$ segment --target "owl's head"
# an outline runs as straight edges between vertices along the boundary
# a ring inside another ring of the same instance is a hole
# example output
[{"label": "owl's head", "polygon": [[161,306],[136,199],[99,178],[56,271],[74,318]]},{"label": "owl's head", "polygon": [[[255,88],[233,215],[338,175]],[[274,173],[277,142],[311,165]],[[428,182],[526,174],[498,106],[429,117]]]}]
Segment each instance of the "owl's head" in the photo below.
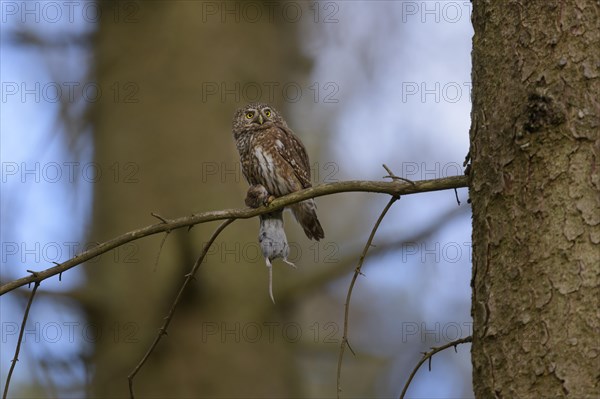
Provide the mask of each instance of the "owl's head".
[{"label": "owl's head", "polygon": [[286,123],[275,108],[267,104],[261,103],[251,103],[237,110],[233,120],[233,133],[236,140],[244,133],[250,133],[265,129],[274,126],[286,126]]}]

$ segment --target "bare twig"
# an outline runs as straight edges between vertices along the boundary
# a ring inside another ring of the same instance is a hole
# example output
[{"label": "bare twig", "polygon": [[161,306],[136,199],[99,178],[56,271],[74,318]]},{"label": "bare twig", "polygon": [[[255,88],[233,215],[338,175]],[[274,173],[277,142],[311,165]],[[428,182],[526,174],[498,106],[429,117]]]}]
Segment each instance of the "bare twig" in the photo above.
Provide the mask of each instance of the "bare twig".
[{"label": "bare twig", "polygon": [[6,383],[3,394],[3,399],[6,399],[12,375],[16,365],[16,363],[19,359],[18,358],[24,333],[25,326],[28,318],[30,309],[35,295],[40,283],[36,281],[33,288],[28,301],[24,314],[18,338],[14,357],[12,361],[7,378]]},{"label": "bare twig", "polygon": [[156,270],[157,270],[160,257],[162,250],[167,238],[171,231],[167,231],[163,237],[159,246],[159,247],[155,260],[154,267],[153,271],[156,272]]},{"label": "bare twig", "polygon": [[168,221],[166,219],[159,215],[153,212],[149,213],[154,217],[160,220],[164,223],[168,223]]},{"label": "bare twig", "polygon": [[372,230],[363,250],[348,290],[345,306],[343,334],[338,361],[337,374],[337,397],[340,398],[341,386],[341,370],[344,352],[347,345],[354,355],[354,352],[350,346],[347,338],[349,314],[350,300],[356,280],[361,273],[361,269],[368,250],[371,246],[375,234],[381,222],[390,208],[399,198],[398,196],[393,196],[387,204],[380,215]]},{"label": "bare twig", "polygon": [[[168,236],[171,232],[171,230],[167,230],[161,241],[157,255],[156,255],[154,267],[153,271],[156,272],[162,250]],[[160,220],[164,223],[169,223],[166,219],[159,215],[151,211],[151,215]]]},{"label": "bare twig", "polygon": [[458,196],[458,192],[456,188],[455,187],[454,191],[458,207],[459,206],[461,205],[461,203]]},{"label": "bare twig", "polygon": [[232,223],[235,219],[231,218],[226,220],[218,227],[205,245],[200,255],[194,264],[190,272],[185,275],[185,279],[165,319],[163,324],[160,328],[155,339],[143,357],[133,370],[128,377],[130,396],[132,399],[134,398],[133,383],[134,378],[143,366],[163,336],[167,334],[167,329],[174,315],[176,309],[181,299],[186,288],[193,279],[212,244],[218,236],[228,225]]},{"label": "bare twig", "polygon": [[467,176],[456,176],[439,179],[420,181],[409,184],[394,180],[390,182],[374,181],[347,181],[323,184],[296,192],[276,199],[267,206],[254,209],[234,209],[206,212],[178,218],[137,229],[116,237],[78,255],[56,266],[37,272],[32,272],[32,275],[14,280],[0,286],[0,295],[4,294],[32,282],[40,282],[81,264],[95,257],[132,241],[152,235],[184,227],[216,220],[235,219],[245,219],[274,211],[307,199],[344,192],[370,192],[390,194],[396,196],[458,188],[467,186],[468,180]]},{"label": "bare twig", "polygon": [[386,164],[382,164],[383,168],[388,172],[388,176],[384,176],[384,178],[390,178],[393,180],[400,180],[404,181],[413,185],[416,183],[411,180],[395,175],[391,170]]},{"label": "bare twig", "polygon": [[454,347],[456,352],[456,346],[465,343],[472,342],[472,336],[468,336],[448,343],[439,347],[432,347],[429,352],[423,353],[423,357],[415,367],[411,373],[400,395],[400,399],[403,399],[412,380],[420,367],[425,361],[429,361],[429,371],[431,371],[431,360],[432,356],[450,347]]}]

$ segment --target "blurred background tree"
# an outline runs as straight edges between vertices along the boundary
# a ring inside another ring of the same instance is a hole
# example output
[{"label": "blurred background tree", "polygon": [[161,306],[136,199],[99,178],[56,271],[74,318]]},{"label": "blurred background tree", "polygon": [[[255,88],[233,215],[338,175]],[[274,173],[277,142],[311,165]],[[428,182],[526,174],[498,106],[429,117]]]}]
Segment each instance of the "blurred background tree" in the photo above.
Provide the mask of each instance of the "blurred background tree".
[{"label": "blurred background tree", "polygon": [[[201,210],[238,207],[243,206],[244,188],[231,131],[232,112],[242,101],[240,88],[256,83],[263,89],[263,82],[299,82],[304,86],[309,63],[299,54],[295,24],[271,23],[266,19],[250,22],[238,16],[244,3],[168,2],[138,3],[131,11],[131,22],[102,18],[96,41],[96,74],[100,87],[120,86],[122,98],[105,97],[92,109],[95,131],[95,161],[102,165],[132,166],[133,184],[119,184],[106,180],[96,186],[92,238],[103,240],[151,219],[150,211],[169,217]],[[303,396],[290,346],[283,341],[250,343],[238,337],[240,326],[263,321],[282,323],[289,321],[290,306],[273,307],[265,293],[266,272],[260,268],[260,259],[250,265],[242,255],[256,248],[257,225],[255,220],[238,223],[219,237],[214,255],[209,256],[177,317],[177,325],[137,381],[140,395],[184,396]],[[125,259],[85,269],[91,286],[82,293],[90,320],[102,326],[132,322],[138,327],[139,343],[115,342],[108,336],[97,342],[92,361],[96,370],[93,380],[93,391],[100,396],[124,396],[126,387],[123,378],[138,361],[153,338],[177,289],[216,225],[200,225],[190,231],[176,231],[168,238],[156,272],[151,272],[158,249],[159,237],[135,244],[135,263],[128,264]],[[203,331],[214,324],[221,328],[221,322],[233,331],[225,340],[212,336],[203,339]],[[231,14],[225,14],[234,23],[223,23],[219,15],[207,15],[207,6],[227,7]],[[103,13],[114,15],[118,2],[103,3]]]}]

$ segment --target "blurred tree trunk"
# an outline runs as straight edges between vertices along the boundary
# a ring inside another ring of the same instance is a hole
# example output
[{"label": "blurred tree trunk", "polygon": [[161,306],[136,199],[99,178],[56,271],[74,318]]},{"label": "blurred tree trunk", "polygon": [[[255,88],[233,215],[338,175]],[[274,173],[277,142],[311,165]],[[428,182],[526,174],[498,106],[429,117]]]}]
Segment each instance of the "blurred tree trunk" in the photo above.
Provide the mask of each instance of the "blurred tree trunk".
[{"label": "blurred tree trunk", "polygon": [[[241,2],[111,2],[102,2],[102,16],[96,42],[96,76],[103,95],[95,105],[92,116],[95,129],[95,162],[103,174],[95,186],[94,215],[90,236],[92,241],[102,241],[137,227],[158,222],[149,212],[169,218],[201,211],[242,206],[246,185],[239,172],[238,159],[231,133],[233,111],[247,100],[239,90],[257,83],[265,91],[264,82],[296,81],[307,69],[296,48],[296,24],[271,21],[265,16],[255,22],[234,15]],[[257,220],[235,222],[221,235],[169,328],[169,332],[134,382],[138,397],[302,396],[289,340],[281,339],[285,315],[273,313],[279,309],[268,301],[265,265],[260,257],[249,266],[244,247],[256,248]],[[89,282],[80,294],[91,324],[101,329],[102,337],[94,337],[89,359],[92,395],[99,397],[127,397],[127,376],[150,345],[186,274],[217,224],[196,226],[190,231],[175,231],[168,237],[155,272],[154,263],[162,236],[138,241],[85,268]],[[276,338],[271,342],[264,336],[270,331],[265,322],[275,323]],[[216,14],[205,7],[228,7],[234,13]],[[249,287],[264,287],[259,293]]]},{"label": "blurred tree trunk", "polygon": [[598,190],[599,108],[600,12],[596,1],[523,1],[509,2],[475,1],[473,6],[473,103],[471,135],[474,269],[472,312],[474,320],[474,337],[472,349],[474,391],[478,398],[505,397],[533,398],[550,397],[596,397],[599,391],[598,342],[600,327],[598,312],[600,219]]}]

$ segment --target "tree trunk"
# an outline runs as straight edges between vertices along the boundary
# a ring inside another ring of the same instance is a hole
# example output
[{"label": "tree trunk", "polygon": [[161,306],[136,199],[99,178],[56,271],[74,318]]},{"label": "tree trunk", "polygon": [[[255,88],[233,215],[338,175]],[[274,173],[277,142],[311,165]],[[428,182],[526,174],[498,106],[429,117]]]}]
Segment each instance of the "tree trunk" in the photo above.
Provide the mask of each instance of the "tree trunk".
[{"label": "tree trunk", "polygon": [[[95,186],[91,240],[102,241],[137,227],[159,222],[149,214],[153,211],[166,218],[217,209],[242,207],[247,186],[240,174],[238,156],[230,129],[234,110],[256,94],[252,87],[265,88],[265,83],[294,81],[304,65],[295,46],[296,24],[274,24],[264,17],[258,22],[239,17],[241,2],[158,2],[102,2],[102,16],[96,43],[98,85],[105,93],[93,108],[95,161],[104,173]],[[253,334],[268,332],[263,322],[283,326],[287,319],[270,302],[267,292],[267,276],[263,258],[251,258],[241,251],[257,247],[258,221],[238,221],[221,234],[180,305],[166,335],[135,380],[138,397],[301,396],[297,365],[292,361],[293,347],[281,338],[271,343],[264,337],[255,343]],[[135,242],[85,268],[89,283],[80,293],[91,325],[97,326],[104,334],[91,342],[91,392],[97,397],[123,397],[128,395],[127,377],[150,345],[187,273],[217,224],[207,224],[169,234],[156,269],[154,265],[162,237],[158,236]],[[271,100],[263,94],[261,99],[280,105],[281,96]],[[265,287],[260,293],[251,287]]]},{"label": "tree trunk", "polygon": [[471,133],[471,196],[473,208],[473,246],[474,250],[472,314],[474,319],[472,354],[474,391],[478,398],[598,397],[599,391],[599,335],[600,217],[598,160],[600,35],[599,7],[596,1],[564,1],[530,0],[498,2],[480,0],[473,3],[473,104]]}]

